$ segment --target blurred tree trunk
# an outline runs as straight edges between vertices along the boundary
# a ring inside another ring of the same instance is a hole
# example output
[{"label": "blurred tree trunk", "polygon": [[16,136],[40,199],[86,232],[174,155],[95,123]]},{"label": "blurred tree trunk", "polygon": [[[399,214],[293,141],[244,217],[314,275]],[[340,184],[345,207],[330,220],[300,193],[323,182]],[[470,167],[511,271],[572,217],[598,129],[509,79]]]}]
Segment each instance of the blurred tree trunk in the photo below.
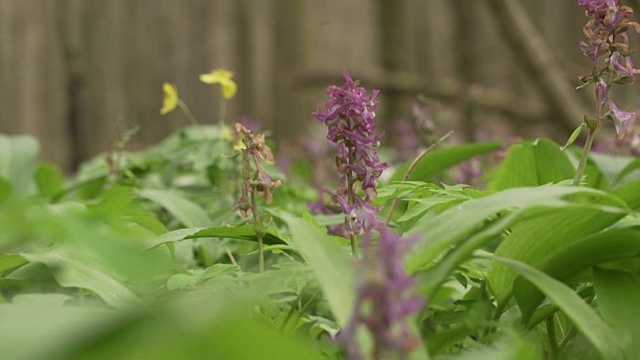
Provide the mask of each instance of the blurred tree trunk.
[{"label": "blurred tree trunk", "polygon": [[274,24],[275,54],[273,71],[274,75],[273,91],[274,111],[274,125],[278,130],[274,135],[279,139],[293,139],[300,127],[297,115],[301,113],[300,106],[300,96],[292,86],[292,78],[304,58],[303,33],[302,31],[306,16],[306,1],[296,0],[276,0],[274,7],[275,20]]},{"label": "blurred tree trunk", "polygon": [[[379,51],[379,59],[384,78],[385,77],[404,71],[408,68],[410,61],[410,52],[405,34],[405,10],[406,5],[405,0],[377,0],[377,16]],[[402,103],[403,95],[391,89],[385,89],[382,94],[384,97],[384,102],[379,109],[380,117],[389,128],[392,121],[402,115]]]},{"label": "blurred tree trunk", "polygon": [[2,79],[0,83],[0,122],[3,131],[11,133],[29,133],[39,138],[43,149],[42,158],[57,163],[67,171],[70,167],[69,156],[71,150],[67,122],[69,112],[67,100],[67,70],[62,36],[56,20],[64,15],[60,1],[55,0],[44,2],[37,0],[0,0],[0,75]]},{"label": "blurred tree trunk", "polygon": [[[471,3],[467,0],[451,0],[454,12],[458,18],[455,24],[455,37],[460,42],[455,49],[456,53],[453,54],[460,80],[468,93],[475,82],[476,64],[474,53],[475,48],[470,44],[476,44],[476,40],[475,33],[477,16],[474,7],[476,4]],[[465,97],[461,111],[462,115],[462,131],[465,141],[471,141],[475,140],[476,132],[476,107],[469,97]]]}]

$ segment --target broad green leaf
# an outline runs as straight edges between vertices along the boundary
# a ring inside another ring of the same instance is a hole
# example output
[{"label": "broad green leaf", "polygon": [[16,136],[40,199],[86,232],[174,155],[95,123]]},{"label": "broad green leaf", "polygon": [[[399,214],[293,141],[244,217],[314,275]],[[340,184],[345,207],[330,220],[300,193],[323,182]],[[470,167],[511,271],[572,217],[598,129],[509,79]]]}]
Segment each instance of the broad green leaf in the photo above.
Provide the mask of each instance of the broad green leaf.
[{"label": "broad green leaf", "polygon": [[99,202],[89,204],[88,207],[92,213],[97,215],[114,228],[125,228],[130,229],[135,228],[140,231],[141,236],[150,237],[166,233],[166,229],[164,225],[144,207],[135,195],[135,189],[124,186],[115,186],[103,191]]},{"label": "broad green leaf", "polygon": [[[637,172],[637,170],[640,170],[640,159],[636,159],[631,162],[626,162],[626,166],[620,171],[618,171],[614,181],[614,184],[618,184],[629,175],[634,172]],[[621,165],[625,162],[621,161],[620,163]]]},{"label": "broad green leaf", "polygon": [[570,288],[561,282],[554,279],[542,272],[526,264],[516,261],[496,256],[487,256],[490,258],[507,266],[529,281],[545,294],[550,301],[563,311],[576,327],[598,350],[604,359],[611,360],[624,359],[621,341],[619,337],[609,324],[608,324],[599,317],[595,310],[588,305]]},{"label": "broad green leaf", "polygon": [[21,256],[31,262],[37,262],[42,263],[55,270],[54,275],[58,283],[64,287],[76,287],[90,290],[97,294],[107,303],[115,307],[125,307],[133,305],[143,305],[138,297],[122,283],[109,274],[98,264],[90,258],[68,251],[62,248],[57,248],[40,253],[21,254]]},{"label": "broad green leaf", "polygon": [[0,275],[4,275],[5,273],[16,269],[28,263],[28,261],[23,257],[19,255],[15,254],[11,255],[12,254],[0,254]]},{"label": "broad green leaf", "polygon": [[[68,358],[61,354],[79,340],[111,323],[118,315],[111,309],[89,305],[79,306],[59,306],[49,299],[46,304],[36,301],[20,301],[16,304],[0,304],[0,335],[0,353],[2,358],[11,359],[59,359]],[[33,296],[59,295],[63,294],[35,294]]]},{"label": "broad green leaf", "polygon": [[[466,144],[445,148],[437,149],[424,156],[415,167],[408,180],[418,180],[427,181],[435,175],[463,161],[478,155],[485,154],[496,150],[500,148],[501,142],[487,142],[489,143]],[[411,161],[409,161],[398,168],[391,177],[389,181],[398,181],[402,180],[404,174],[409,167]]]},{"label": "broad green leaf", "polygon": [[222,293],[201,291],[199,295],[194,294],[193,298],[180,299],[166,306],[143,313],[137,313],[127,316],[120,316],[120,321],[108,323],[98,331],[93,331],[72,341],[64,355],[56,358],[75,359],[103,359],[108,360],[147,359],[254,359],[317,360],[322,359],[318,346],[308,338],[296,335],[285,336],[272,324],[251,311],[249,299],[238,299],[231,295],[221,298]]},{"label": "broad green leaf", "polygon": [[[618,176],[623,172],[625,168],[632,164],[634,157],[626,156],[615,156],[599,153],[590,152],[589,161],[594,163],[601,172],[608,184],[615,185],[625,178],[630,173],[626,173],[621,177]],[[639,179],[636,175],[635,179],[624,179],[629,181]]]},{"label": "broad green leaf", "polygon": [[[585,205],[553,212],[541,218],[532,220],[516,226],[509,237],[496,249],[496,255],[521,261],[539,268],[563,279],[586,267],[592,266],[601,262],[614,259],[607,255],[624,256],[624,252],[620,253],[617,249],[626,249],[635,243],[631,242],[615,248],[604,249],[607,245],[620,244],[617,240],[609,238],[607,232],[592,237],[593,234],[614,224],[626,215],[624,208],[589,206]],[[504,266],[497,264],[489,274],[488,279],[495,296],[499,302],[505,301],[514,287],[515,273]],[[624,200],[630,208],[634,209],[640,206],[640,181],[625,184],[612,193]],[[540,294],[525,286],[520,292],[518,298],[523,300],[522,308],[526,319],[541,301]],[[580,244],[583,240],[588,241],[581,245],[573,245]],[[635,236],[624,234],[626,238]],[[589,249],[599,249],[594,252]]]},{"label": "broad green leaf", "polygon": [[635,180],[637,181],[630,182],[623,185],[614,190],[612,193],[620,198],[625,201],[628,207],[633,210],[636,210],[640,208],[640,180]]},{"label": "broad green leaf", "polygon": [[601,315],[613,328],[622,342],[624,343],[627,359],[631,359],[637,357],[640,352],[640,314],[637,309],[640,304],[640,280],[637,276],[625,271],[615,270],[607,270],[596,267],[593,271],[594,279],[594,285],[597,296],[598,305],[598,309]]},{"label": "broad green leaf", "polygon": [[567,142],[561,149],[562,150],[563,150],[574,143],[577,138],[581,133],[587,125],[583,122],[574,130]]},{"label": "broad green leaf", "polygon": [[36,172],[35,177],[39,193],[47,197],[51,197],[63,191],[65,186],[65,180],[62,171],[55,165],[48,163],[41,163]]},{"label": "broad green leaf", "polygon": [[566,154],[561,151],[558,144],[548,139],[539,139],[531,142],[523,142],[515,144],[510,148],[506,158],[502,163],[495,177],[488,185],[488,189],[493,190],[500,190],[517,187],[542,185],[550,183],[557,183],[568,179],[572,179],[575,173],[575,169]]},{"label": "broad green leaf", "polygon": [[[191,239],[216,237],[250,241],[257,241],[255,231],[253,225],[247,224],[241,225],[229,225],[206,228],[189,228],[176,230],[165,234],[155,239],[148,241],[147,247],[152,248],[162,244]],[[263,239],[264,244],[268,245],[285,244],[287,243],[268,229]]]},{"label": "broad green leaf", "polygon": [[334,315],[341,326],[345,326],[349,320],[356,300],[355,287],[355,269],[349,265],[350,256],[346,249],[316,227],[302,219],[290,216],[287,221],[292,234],[292,245],[298,248],[299,252],[307,259],[320,283],[324,294]]},{"label": "broad green leaf", "polygon": [[0,204],[3,204],[6,200],[10,198],[14,192],[13,186],[8,180],[3,177],[0,176]]},{"label": "broad green leaf", "polygon": [[13,297],[11,303],[13,304],[26,305],[48,307],[62,307],[68,301],[72,300],[74,298],[70,295],[55,293],[38,293],[36,294],[19,294]]},{"label": "broad green leaf", "polygon": [[[453,360],[539,360],[543,358],[543,353],[540,345],[522,337],[513,330],[507,329],[506,334],[506,338],[499,340],[491,346],[480,348],[475,348],[453,355],[448,356],[442,359]],[[454,337],[459,330],[456,331],[449,331],[442,334],[444,338],[448,333],[452,332]]]},{"label": "broad green leaf", "polygon": [[[626,210],[614,207],[606,208],[594,206],[587,204],[583,204],[552,210],[540,217],[525,221],[513,227],[510,235],[500,244],[494,253],[498,256],[515,260],[537,267],[556,254],[561,252],[572,244],[615,223],[626,215]],[[507,266],[497,263],[492,269],[488,276],[489,283],[498,303],[503,303],[511,293],[517,273]]]},{"label": "broad green leaf", "polygon": [[211,224],[211,220],[205,210],[203,209],[197,204],[171,191],[154,189],[145,189],[138,191],[138,195],[154,202],[161,206],[171,213],[179,222],[188,227],[205,227]]},{"label": "broad green leaf", "polygon": [[[548,257],[543,263],[539,265],[539,269],[554,278],[563,281],[567,281],[583,270],[610,261],[631,258],[640,256],[640,232],[633,229],[617,229],[594,234],[571,244],[557,253]],[[527,281],[515,281],[514,293],[525,319],[529,318],[544,299],[543,294]]]},{"label": "broad green leaf", "polygon": [[16,193],[23,195],[28,195],[35,189],[34,178],[35,167],[39,151],[39,144],[32,136],[11,136],[0,134],[0,177],[6,178],[13,186]]},{"label": "broad green leaf", "polygon": [[479,199],[467,201],[448,209],[437,215],[425,218],[410,232],[420,234],[422,240],[418,243],[408,258],[407,265],[410,272],[414,272],[428,265],[451,246],[463,240],[479,228],[488,218],[506,210],[515,211],[532,207],[543,207],[547,208],[560,207],[568,205],[564,198],[571,195],[586,194],[600,198],[612,198],[608,194],[592,189],[553,185],[537,187],[508,189]]}]

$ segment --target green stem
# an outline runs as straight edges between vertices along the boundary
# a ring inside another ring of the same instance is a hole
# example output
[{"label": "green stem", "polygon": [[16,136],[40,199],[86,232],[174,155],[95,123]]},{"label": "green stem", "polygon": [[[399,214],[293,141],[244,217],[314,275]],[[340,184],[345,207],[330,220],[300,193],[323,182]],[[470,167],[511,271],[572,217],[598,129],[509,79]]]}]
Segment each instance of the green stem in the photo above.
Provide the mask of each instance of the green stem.
[{"label": "green stem", "polygon": [[226,98],[225,100],[222,96],[220,99],[219,112],[219,117],[218,122],[219,120],[219,125],[223,125],[225,123],[226,109]]},{"label": "green stem", "polygon": [[581,182],[586,166],[587,161],[595,136],[595,132],[598,127],[589,127],[589,133],[585,144],[582,153],[576,172],[576,174],[573,183],[574,186],[579,186]]},{"label": "green stem", "polygon": [[549,355],[548,360],[554,360],[558,358],[559,348],[556,335],[555,328],[555,324],[554,319],[552,314],[546,318],[547,335],[550,347],[549,350]]},{"label": "green stem", "polygon": [[[347,175],[347,195],[348,199],[347,200],[350,205],[353,205],[355,201],[354,200],[353,185],[353,181],[349,172]],[[351,248],[353,257],[358,257],[357,241],[358,240],[352,229],[349,233]],[[350,219],[351,223],[351,227],[353,230],[353,219]],[[349,216],[347,213],[345,216]]]},{"label": "green stem", "polygon": [[191,124],[195,126],[199,125],[199,124],[195,117],[186,104],[180,99],[178,99],[178,103],[177,101],[178,106],[185,115],[188,120]]},{"label": "green stem", "polygon": [[[258,248],[259,260],[259,272],[262,273],[264,272],[264,260],[263,241],[264,233],[260,230],[256,230],[256,235],[258,242],[259,250]],[[254,185],[251,192],[251,198],[252,210],[254,221],[254,226],[257,228],[260,224],[260,219],[258,211],[256,196],[256,190]]]}]

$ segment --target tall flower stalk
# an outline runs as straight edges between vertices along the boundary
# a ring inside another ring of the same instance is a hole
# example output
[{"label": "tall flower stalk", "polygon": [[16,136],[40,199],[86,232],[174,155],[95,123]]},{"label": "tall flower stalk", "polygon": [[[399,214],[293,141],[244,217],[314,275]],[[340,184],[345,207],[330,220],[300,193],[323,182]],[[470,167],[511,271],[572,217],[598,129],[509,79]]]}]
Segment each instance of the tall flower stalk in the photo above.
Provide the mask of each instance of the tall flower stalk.
[{"label": "tall flower stalk", "polygon": [[273,181],[265,170],[262,161],[273,162],[274,160],[271,150],[265,143],[265,136],[262,134],[254,134],[240,123],[235,123],[235,132],[240,138],[235,148],[241,151],[244,165],[244,168],[242,172],[244,180],[242,186],[241,194],[237,201],[238,208],[242,217],[246,218],[251,214],[253,218],[254,229],[258,243],[259,268],[260,272],[264,272],[264,261],[263,240],[266,233],[266,225],[259,211],[257,198],[262,195],[267,203],[271,203],[273,199],[272,190],[282,185],[280,180]]},{"label": "tall flower stalk", "polygon": [[224,69],[214,69],[209,73],[200,75],[199,80],[206,84],[219,84],[221,87],[221,95],[220,99],[218,120],[220,125],[225,124],[226,110],[227,102],[235,96],[237,92],[237,84],[232,79],[234,75],[231,71]]},{"label": "tall flower stalk", "polygon": [[[632,29],[640,33],[640,24],[632,21],[633,11],[629,6],[623,6],[624,0],[578,0],[578,4],[584,7],[587,15],[590,19],[583,29],[586,40],[580,41],[580,50],[595,64],[592,73],[581,77],[584,87],[591,84],[595,84],[596,101],[594,119],[585,116],[583,127],[587,127],[589,132],[577,170],[574,180],[574,185],[579,185],[583,176],[588,156],[595,137],[595,132],[601,125],[603,120],[611,119],[614,123],[618,139],[623,137],[636,116],[634,112],[621,111],[608,95],[613,84],[636,84],[636,76],[640,71],[636,69],[631,58],[632,50],[629,44],[628,30]],[[604,57],[604,65],[599,66],[597,61]]]},{"label": "tall flower stalk", "polygon": [[[375,125],[375,111],[379,102],[375,100],[379,90],[373,90],[369,97],[365,88],[357,86],[345,69],[342,73],[347,81],[341,87],[331,86],[327,88],[326,93],[330,98],[326,103],[326,110],[317,109],[313,115],[321,122],[328,127],[327,140],[331,141],[337,148],[336,164],[340,177],[339,186],[333,197],[335,202],[340,205],[345,215],[345,227],[349,234],[353,256],[358,254],[357,236],[364,230],[366,232],[372,229],[376,222],[376,215],[380,209],[371,205],[377,196],[376,186],[377,179],[388,165],[380,161],[376,149],[383,134],[374,135]],[[365,197],[360,196],[357,191],[359,186]]]},{"label": "tall flower stalk", "polygon": [[[373,232],[365,233],[364,240],[363,257],[356,265],[361,275],[358,285],[358,292],[354,312],[349,323],[338,335],[338,341],[344,344],[349,360],[370,359],[406,358],[410,352],[419,347],[422,342],[421,337],[413,332],[410,325],[411,317],[423,308],[425,301],[413,293],[417,281],[406,273],[402,258],[417,239],[404,239],[389,230],[381,221],[373,228],[380,235],[375,248],[371,242]],[[356,335],[360,324],[367,329],[373,340],[372,349],[363,350]]]}]

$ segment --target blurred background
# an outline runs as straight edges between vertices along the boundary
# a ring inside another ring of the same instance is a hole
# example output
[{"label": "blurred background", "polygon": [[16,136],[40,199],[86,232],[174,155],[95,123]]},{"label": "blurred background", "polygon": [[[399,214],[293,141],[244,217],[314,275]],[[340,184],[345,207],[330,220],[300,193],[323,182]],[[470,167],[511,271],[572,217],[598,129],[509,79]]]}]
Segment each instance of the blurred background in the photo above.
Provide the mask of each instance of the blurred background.
[{"label": "blurred background", "polygon": [[[245,116],[262,127],[271,129],[283,148],[292,148],[308,135],[323,136],[311,113],[325,102],[324,89],[330,84],[342,85],[342,69],[347,69],[364,87],[381,89],[378,119],[391,144],[399,140],[393,125],[400,119],[413,119],[412,108],[419,94],[442,103],[437,129],[442,133],[455,128],[455,141],[507,140],[512,137],[548,136],[562,143],[590,110],[592,88],[577,92],[578,76],[590,71],[590,63],[577,48],[587,16],[574,0],[123,0],[0,0],[0,132],[34,134],[41,142],[43,157],[71,171],[83,160],[112,148],[117,139],[117,120],[129,127],[142,126],[129,145],[133,151],[155,143],[188,122],[180,111],[161,117],[162,82],[176,83],[179,93],[201,123],[217,123],[219,88],[201,83],[198,76],[220,66],[234,71],[239,90],[228,106],[227,122],[232,123]],[[635,107],[639,91],[626,87],[618,96],[622,104]]]}]

